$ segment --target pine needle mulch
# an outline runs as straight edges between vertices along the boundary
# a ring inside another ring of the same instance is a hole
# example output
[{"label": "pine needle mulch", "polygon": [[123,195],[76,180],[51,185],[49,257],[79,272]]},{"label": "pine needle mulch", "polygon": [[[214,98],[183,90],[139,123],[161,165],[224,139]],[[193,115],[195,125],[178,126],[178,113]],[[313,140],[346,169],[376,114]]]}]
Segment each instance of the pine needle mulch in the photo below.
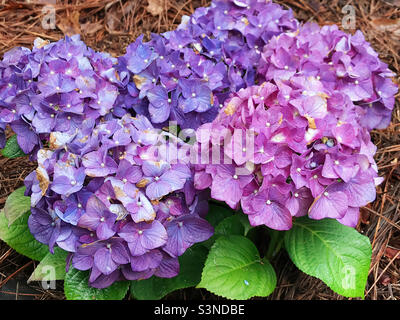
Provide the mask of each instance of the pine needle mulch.
[{"label": "pine needle mulch", "polygon": [[[115,56],[123,55],[127,46],[142,33],[148,38],[151,33],[158,33],[174,29],[180,23],[182,15],[190,15],[197,7],[209,5],[210,0],[149,0],[145,1],[127,0],[68,0],[26,1],[0,0],[0,55],[16,46],[32,47],[33,40],[38,37],[52,41],[56,41],[67,35],[79,33],[86,44],[96,50],[108,52]],[[397,99],[391,125],[386,130],[372,131],[372,138],[378,149],[376,158],[379,168],[379,174],[386,179],[379,187],[376,201],[361,210],[361,217],[358,230],[370,238],[373,245],[373,256],[366,291],[366,299],[377,300],[400,299],[400,106],[400,100]],[[379,53],[382,60],[386,62],[397,75],[395,81],[399,83],[400,65],[400,0],[277,0],[276,2],[293,9],[297,18],[302,21],[314,21],[322,25],[329,24],[346,25],[349,12],[346,5],[351,5],[355,13],[355,27],[362,30],[366,38]],[[0,241],[0,299],[65,299],[62,290],[62,283],[58,283],[56,289],[45,290],[38,284],[25,284],[36,263],[20,255]],[[308,276],[297,270],[285,253],[281,252],[273,262],[278,275],[278,284],[276,290],[268,299],[281,300],[333,300],[346,299],[334,293],[319,280]],[[35,167],[27,158],[7,159],[0,156],[0,209],[8,196],[14,190],[23,185],[23,180]],[[186,289],[172,294],[166,299],[218,299],[203,290]],[[48,19],[49,9],[45,4],[52,4],[56,14],[54,29],[43,29],[53,21]],[[356,30],[347,29],[351,34]]]}]

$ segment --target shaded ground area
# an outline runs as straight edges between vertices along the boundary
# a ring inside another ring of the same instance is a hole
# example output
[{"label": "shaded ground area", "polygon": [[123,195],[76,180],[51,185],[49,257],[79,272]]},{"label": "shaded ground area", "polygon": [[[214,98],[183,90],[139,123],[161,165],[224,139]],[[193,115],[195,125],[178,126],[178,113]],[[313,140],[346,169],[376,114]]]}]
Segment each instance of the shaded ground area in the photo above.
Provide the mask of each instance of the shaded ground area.
[{"label": "shaded ground area", "polygon": [[[143,33],[148,37],[152,31],[157,33],[173,29],[179,24],[182,15],[190,15],[196,7],[209,5],[210,1],[202,0],[151,0],[145,1],[129,0],[115,0],[111,1],[99,0],[54,0],[18,1],[0,0],[0,56],[6,51],[16,46],[32,47],[33,40],[38,36],[53,41],[58,40],[64,36],[80,33],[86,44],[97,50],[106,51],[116,56],[123,54],[127,45]],[[378,188],[378,196],[375,202],[362,210],[362,216],[358,230],[369,237],[373,245],[373,257],[367,287],[366,298],[383,300],[390,299],[400,299],[400,170],[399,166],[400,150],[400,108],[398,99],[390,128],[372,132],[373,142],[379,147],[376,158],[380,171],[385,180]],[[379,53],[382,60],[389,64],[391,69],[399,75],[400,29],[400,0],[357,0],[350,1],[328,0],[278,0],[276,2],[293,9],[297,18],[303,21],[314,21],[320,24],[337,24],[341,26],[353,21],[348,15],[355,11],[355,27],[362,30],[367,39]],[[55,290],[43,290],[40,284],[25,284],[36,263],[18,254],[0,241],[0,299],[64,299],[61,282]],[[268,299],[295,299],[300,300],[313,299],[328,300],[345,299],[335,294],[320,281],[301,273],[288,259],[286,253],[282,252],[273,262],[278,274],[278,287]],[[24,177],[36,167],[25,158],[12,160],[0,157],[0,209],[10,193],[23,184]],[[166,299],[218,299],[204,290],[187,289],[169,295]],[[43,9],[46,3],[52,3],[56,13],[55,28],[44,30],[42,23],[49,11]],[[348,29],[349,33],[355,29]]]}]

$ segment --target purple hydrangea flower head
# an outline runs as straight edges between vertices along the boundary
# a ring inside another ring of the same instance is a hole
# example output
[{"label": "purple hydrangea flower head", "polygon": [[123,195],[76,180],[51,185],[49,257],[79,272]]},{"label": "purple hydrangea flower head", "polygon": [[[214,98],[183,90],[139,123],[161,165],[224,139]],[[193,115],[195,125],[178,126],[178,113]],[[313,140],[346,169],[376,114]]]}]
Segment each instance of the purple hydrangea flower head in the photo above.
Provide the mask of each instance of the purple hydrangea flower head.
[{"label": "purple hydrangea flower head", "polygon": [[177,136],[169,132],[154,128],[149,120],[140,115],[135,117],[126,114],[120,119],[112,117],[89,125],[83,136],[78,134],[64,140],[61,147],[51,150],[47,148],[40,149],[37,154],[38,168],[26,178],[27,194],[32,196],[32,213],[29,224],[32,234],[40,241],[49,245],[52,251],[55,245],[71,253],[72,266],[77,269],[90,271],[89,284],[97,288],[106,287],[116,281],[148,278],[153,275],[160,277],[175,277],[179,271],[178,257],[194,244],[212,237],[213,227],[203,218],[207,208],[203,192],[194,189],[194,169],[184,156],[179,157],[180,150],[189,150],[190,146]]},{"label": "purple hydrangea flower head", "polygon": [[17,134],[18,142],[25,153],[35,157],[36,153],[42,146],[42,141],[49,141],[49,135],[55,132],[60,132],[66,135],[73,135],[82,124],[85,119],[90,118],[96,120],[111,112],[119,94],[118,87],[119,83],[112,77],[119,73],[114,67],[116,59],[106,54],[98,53],[89,48],[80,40],[79,36],[73,36],[51,43],[37,38],[32,50],[25,48],[16,48],[5,54],[0,66],[0,123],[8,123]]},{"label": "purple hydrangea flower head", "polygon": [[233,92],[247,85],[254,85],[256,80],[256,68],[261,58],[262,48],[272,37],[288,31],[295,31],[299,24],[291,12],[271,2],[253,1],[245,4],[239,1],[214,0],[209,8],[198,8],[191,16],[184,16],[177,30],[169,31],[160,35],[152,35],[150,42],[143,42],[142,36],[128,47],[125,55],[119,58],[119,64],[116,68],[125,74],[130,74],[129,90],[124,93],[127,108],[132,108],[135,112],[149,116],[152,122],[162,127],[167,120],[175,120],[183,128],[196,128],[200,125],[212,121],[216,116],[220,106],[226,99],[225,91]]},{"label": "purple hydrangea flower head", "polygon": [[[326,88],[327,92],[344,94],[356,105],[357,121],[368,130],[386,128],[390,122],[391,116],[394,105],[394,98],[398,91],[398,87],[392,80],[394,73],[381,61],[375,51],[365,39],[360,30],[353,35],[341,31],[337,26],[326,26],[320,27],[316,24],[308,23],[299,28],[296,33],[288,33],[272,38],[269,44],[264,47],[258,70],[259,77],[263,80],[272,80],[276,81],[293,79],[298,75],[320,79],[322,86]],[[304,106],[310,110],[300,107],[299,112],[303,113],[308,112],[315,120],[318,114],[311,115],[313,110],[321,115],[326,112],[326,108],[319,108],[317,104],[320,98],[314,97]],[[348,140],[353,138],[349,133]]]},{"label": "purple hydrangea flower head", "polygon": [[[370,138],[367,129],[363,127],[359,120],[358,106],[344,93],[333,93],[319,77],[298,75],[297,71],[288,80],[280,79],[239,90],[228,99],[213,122],[199,127],[196,132],[197,141],[194,147],[197,153],[194,180],[194,185],[198,190],[211,189],[211,198],[225,202],[231,207],[237,210],[240,204],[242,211],[248,215],[251,226],[265,225],[275,230],[289,230],[292,226],[292,218],[307,215],[313,219],[333,218],[340,222],[354,227],[358,220],[359,208],[374,200],[376,193],[377,168],[373,156],[377,149],[366,147]],[[337,107],[338,101],[346,101],[345,110]],[[252,133],[246,136],[241,133],[236,140],[236,132]],[[247,143],[250,139],[251,148]]]}]

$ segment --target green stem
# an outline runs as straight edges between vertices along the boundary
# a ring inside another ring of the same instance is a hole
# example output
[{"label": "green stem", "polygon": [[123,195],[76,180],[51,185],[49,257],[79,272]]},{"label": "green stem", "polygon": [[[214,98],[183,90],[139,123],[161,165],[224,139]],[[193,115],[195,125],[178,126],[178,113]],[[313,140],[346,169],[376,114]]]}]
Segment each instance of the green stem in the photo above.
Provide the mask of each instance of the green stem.
[{"label": "green stem", "polygon": [[284,232],[280,231],[272,230],[270,232],[270,237],[271,237],[270,241],[266,255],[266,258],[271,261],[280,250],[282,246],[284,238]]}]

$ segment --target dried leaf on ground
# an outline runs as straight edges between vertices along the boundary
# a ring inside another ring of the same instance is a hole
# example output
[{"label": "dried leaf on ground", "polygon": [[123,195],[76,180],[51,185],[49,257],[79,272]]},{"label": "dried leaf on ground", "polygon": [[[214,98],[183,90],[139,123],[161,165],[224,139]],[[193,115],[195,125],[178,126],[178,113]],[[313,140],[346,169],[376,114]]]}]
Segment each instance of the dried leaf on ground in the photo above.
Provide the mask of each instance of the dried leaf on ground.
[{"label": "dried leaf on ground", "polygon": [[381,32],[387,32],[394,38],[399,39],[400,37],[400,18],[398,19],[377,18],[372,20],[371,23],[375,28],[376,29]]},{"label": "dried leaf on ground", "polygon": [[88,35],[92,35],[101,30],[104,28],[103,24],[99,22],[93,22],[93,23],[88,21],[88,22],[85,23],[81,25],[81,30],[82,34]]},{"label": "dried leaf on ground", "polygon": [[62,31],[64,35],[69,36],[71,36],[75,34],[80,34],[81,32],[81,25],[79,20],[80,16],[80,15],[79,11],[73,11],[73,12],[64,17],[62,17],[60,22],[56,26]]}]

